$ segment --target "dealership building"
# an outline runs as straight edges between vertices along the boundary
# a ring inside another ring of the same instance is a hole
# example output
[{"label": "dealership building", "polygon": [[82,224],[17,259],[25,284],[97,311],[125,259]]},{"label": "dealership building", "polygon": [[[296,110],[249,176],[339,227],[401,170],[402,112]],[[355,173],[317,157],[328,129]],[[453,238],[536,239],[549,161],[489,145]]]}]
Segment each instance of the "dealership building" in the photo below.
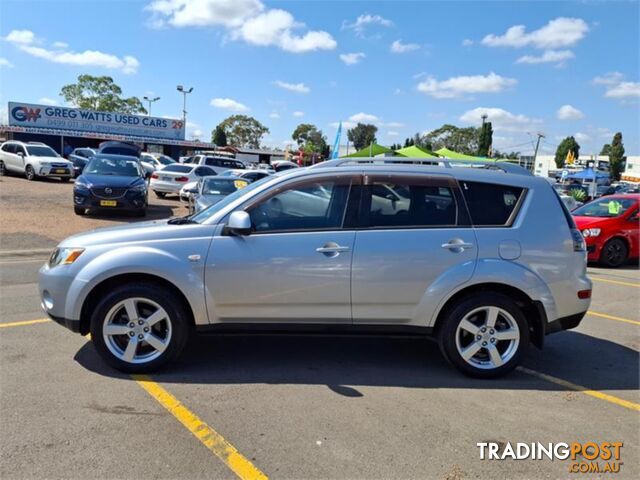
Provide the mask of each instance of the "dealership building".
[{"label": "dealership building", "polygon": [[162,153],[176,159],[180,156],[188,155],[198,151],[215,149],[215,144],[185,140],[185,126],[182,119],[176,119],[109,112],[101,112],[77,108],[12,102],[8,103],[8,125],[0,125],[0,136],[9,139],[30,142],[41,142],[47,144],[62,155],[66,144],[72,148],[85,147],[97,148],[100,143],[107,140],[127,141],[137,144],[145,151]]}]

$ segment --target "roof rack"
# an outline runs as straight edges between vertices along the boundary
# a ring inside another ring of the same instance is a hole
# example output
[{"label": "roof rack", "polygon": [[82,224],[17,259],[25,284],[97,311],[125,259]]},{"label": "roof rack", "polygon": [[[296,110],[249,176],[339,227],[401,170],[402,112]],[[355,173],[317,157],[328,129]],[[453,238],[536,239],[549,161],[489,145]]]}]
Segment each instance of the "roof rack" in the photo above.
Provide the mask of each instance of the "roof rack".
[{"label": "roof rack", "polygon": [[446,158],[421,158],[399,157],[381,157],[370,157],[342,158],[323,162],[316,164],[308,168],[328,168],[332,167],[357,165],[368,166],[393,165],[401,166],[406,165],[413,166],[417,165],[447,168],[481,168],[501,171],[505,173],[510,173],[524,175],[533,175],[530,171],[518,165],[503,161],[487,161],[465,160]]}]

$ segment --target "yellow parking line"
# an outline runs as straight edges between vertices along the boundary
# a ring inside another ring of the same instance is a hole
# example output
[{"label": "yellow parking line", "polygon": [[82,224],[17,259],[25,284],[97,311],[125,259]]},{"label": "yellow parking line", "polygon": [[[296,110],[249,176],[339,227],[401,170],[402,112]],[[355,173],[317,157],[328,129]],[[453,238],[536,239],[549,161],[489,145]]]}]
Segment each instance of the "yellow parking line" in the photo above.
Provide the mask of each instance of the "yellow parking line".
[{"label": "yellow parking line", "polygon": [[0,323],[0,328],[16,327],[20,326],[24,326],[42,323],[46,323],[52,321],[49,319],[34,319],[36,320],[18,321],[16,322]]},{"label": "yellow parking line", "polygon": [[267,479],[268,477],[239,452],[217,432],[186,407],[165,389],[145,375],[132,375],[133,379],[178,420],[230,469],[241,479]]},{"label": "yellow parking line", "polygon": [[536,377],[572,390],[580,392],[586,395],[606,401],[631,410],[640,411],[640,404],[595,390],[589,389],[583,386],[546,374],[521,366],[516,368],[519,371]]},{"label": "yellow parking line", "polygon": [[604,279],[600,278],[596,278],[590,277],[592,281],[599,282],[609,283],[640,288],[640,284],[615,280]]},{"label": "yellow parking line", "polygon": [[640,326],[640,321],[637,321],[615,316],[597,312],[590,310],[587,313],[587,314],[611,320],[627,323],[634,325]]}]

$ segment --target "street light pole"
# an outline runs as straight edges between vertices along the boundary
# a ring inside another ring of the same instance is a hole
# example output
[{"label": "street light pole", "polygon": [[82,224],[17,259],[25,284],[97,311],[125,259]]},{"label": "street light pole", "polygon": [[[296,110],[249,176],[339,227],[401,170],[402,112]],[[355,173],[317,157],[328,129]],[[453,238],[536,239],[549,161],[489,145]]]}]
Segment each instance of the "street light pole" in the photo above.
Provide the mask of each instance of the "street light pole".
[{"label": "street light pole", "polygon": [[157,101],[161,98],[159,97],[157,97],[151,98],[147,96],[144,96],[143,99],[148,102],[148,116],[150,116],[151,111],[151,107],[152,103]]},{"label": "street light pole", "polygon": [[177,87],[177,91],[181,92],[183,95],[183,124],[186,129],[186,117],[187,113],[186,108],[186,98],[187,94],[189,94],[193,91],[193,87],[190,87],[188,90],[183,87],[183,85],[178,85]]}]

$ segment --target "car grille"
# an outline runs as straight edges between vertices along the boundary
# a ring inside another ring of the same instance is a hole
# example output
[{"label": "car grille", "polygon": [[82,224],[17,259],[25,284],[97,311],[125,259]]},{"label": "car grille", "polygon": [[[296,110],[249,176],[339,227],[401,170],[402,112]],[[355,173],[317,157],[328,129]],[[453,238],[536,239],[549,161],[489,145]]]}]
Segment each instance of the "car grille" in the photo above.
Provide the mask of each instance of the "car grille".
[{"label": "car grille", "polygon": [[63,163],[52,163],[51,166],[53,168],[63,168],[68,169],[68,165]]},{"label": "car grille", "polygon": [[91,191],[96,197],[109,199],[122,197],[127,193],[127,188],[106,187],[104,188],[92,188]]}]

